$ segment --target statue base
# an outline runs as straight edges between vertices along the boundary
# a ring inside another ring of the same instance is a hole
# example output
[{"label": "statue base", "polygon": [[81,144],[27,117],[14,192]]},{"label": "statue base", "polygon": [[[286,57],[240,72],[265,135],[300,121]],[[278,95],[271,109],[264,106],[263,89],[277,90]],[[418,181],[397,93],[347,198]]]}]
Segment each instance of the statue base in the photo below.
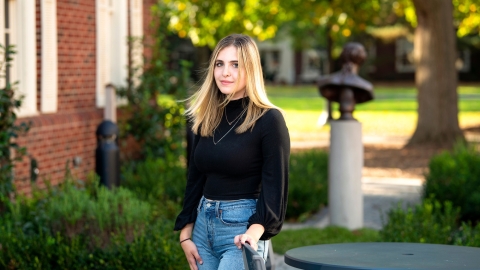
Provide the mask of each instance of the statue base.
[{"label": "statue base", "polygon": [[329,169],[329,198],[328,202],[329,206],[330,224],[333,225],[347,228],[351,230],[358,229],[363,227],[363,196],[361,182],[362,177],[363,159],[362,127],[361,123],[355,120],[339,120],[330,122],[331,128],[330,138]]}]

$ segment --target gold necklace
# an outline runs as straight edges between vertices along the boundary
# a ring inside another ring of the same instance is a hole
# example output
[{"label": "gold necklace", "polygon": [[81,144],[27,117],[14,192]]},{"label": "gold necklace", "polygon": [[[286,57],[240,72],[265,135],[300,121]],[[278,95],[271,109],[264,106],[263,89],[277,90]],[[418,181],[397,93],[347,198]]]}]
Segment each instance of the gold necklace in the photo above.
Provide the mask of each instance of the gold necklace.
[{"label": "gold necklace", "polygon": [[216,143],[214,138],[215,132],[214,130],[212,140],[214,144],[215,145],[216,145],[229,133],[241,119],[241,116],[246,112],[246,108],[236,119],[236,121],[234,120],[235,122],[231,128],[230,128]]},{"label": "gold necklace", "polygon": [[225,117],[228,124],[231,125],[246,111],[248,107],[246,107],[235,119],[230,122],[227,117],[226,108],[225,108],[224,112],[225,110]]}]

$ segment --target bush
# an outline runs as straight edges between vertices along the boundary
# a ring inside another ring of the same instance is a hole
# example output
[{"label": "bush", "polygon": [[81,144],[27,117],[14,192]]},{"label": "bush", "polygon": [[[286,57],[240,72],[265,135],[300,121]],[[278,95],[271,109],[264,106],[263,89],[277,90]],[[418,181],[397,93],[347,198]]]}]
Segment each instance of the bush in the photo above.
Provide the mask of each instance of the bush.
[{"label": "bush", "polygon": [[453,207],[451,203],[447,202],[443,203],[426,199],[423,203],[414,207],[409,207],[405,210],[400,204],[395,208],[391,209],[387,214],[388,220],[380,232],[382,241],[389,242],[414,242],[422,243],[453,244],[455,241],[455,235],[457,228],[457,221],[459,213],[459,209]]},{"label": "bush", "polygon": [[178,242],[178,235],[172,232],[173,225],[171,220],[157,216],[153,218],[153,208],[148,201],[138,199],[133,192],[124,188],[110,190],[97,186],[97,179],[93,179],[85,185],[67,179],[61,187],[51,188],[47,191],[35,191],[32,198],[19,198],[12,204],[9,212],[0,217],[0,268],[5,269],[184,269],[188,268],[183,252]]},{"label": "bush", "polygon": [[122,175],[123,179],[122,186],[132,191],[139,198],[149,202],[155,209],[155,215],[164,218],[173,219],[180,211],[183,204],[183,199],[186,182],[186,168],[181,156],[180,158],[172,154],[167,154],[165,158],[148,158],[144,161],[138,162],[132,162],[122,168]]},{"label": "bush", "polygon": [[0,229],[0,265],[2,269],[113,269],[187,269],[188,265],[184,257],[183,252],[178,242],[178,237],[171,232],[172,224],[168,221],[151,223],[147,228],[144,235],[129,243],[125,239],[117,238],[108,248],[89,250],[87,241],[78,236],[71,239],[66,238],[59,233],[53,235],[43,233],[30,235],[25,233],[19,228],[3,220]]},{"label": "bush", "polygon": [[322,206],[328,205],[328,155],[326,152],[318,151],[310,151],[295,153],[291,155],[290,160],[289,187],[288,204],[287,206],[286,219],[291,220],[303,220],[312,214],[320,210]]},{"label": "bush", "polygon": [[442,202],[451,201],[454,207],[460,207],[460,216],[461,220],[466,221],[476,222],[480,221],[480,155],[472,147],[468,147],[462,144],[458,144],[452,152],[444,152],[432,158],[429,165],[429,172],[426,176],[425,188],[423,197],[427,198],[434,196],[436,200]]},{"label": "bush", "polygon": [[128,241],[133,241],[135,232],[141,234],[151,218],[150,205],[136,198],[133,193],[123,188],[109,190],[102,186],[92,185],[89,189],[75,186],[71,179],[67,179],[61,186],[45,192],[38,192],[35,199],[19,198],[17,202],[11,205],[11,218],[15,225],[20,227],[28,234],[38,234],[42,233],[54,235],[58,233],[70,239],[80,236],[85,238],[92,248],[104,248],[112,242],[112,237],[123,237]]}]

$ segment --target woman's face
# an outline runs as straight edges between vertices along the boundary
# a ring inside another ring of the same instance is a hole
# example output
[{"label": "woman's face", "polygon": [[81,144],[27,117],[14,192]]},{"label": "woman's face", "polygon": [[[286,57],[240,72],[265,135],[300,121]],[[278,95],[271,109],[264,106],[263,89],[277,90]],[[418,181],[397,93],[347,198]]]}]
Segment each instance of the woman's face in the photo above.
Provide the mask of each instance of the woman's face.
[{"label": "woman's face", "polygon": [[222,93],[225,94],[235,93],[232,98],[233,100],[242,98],[245,94],[246,82],[245,73],[244,69],[239,69],[238,65],[237,52],[237,48],[233,46],[228,46],[230,47],[226,47],[220,51],[215,61],[214,75],[216,84]]}]

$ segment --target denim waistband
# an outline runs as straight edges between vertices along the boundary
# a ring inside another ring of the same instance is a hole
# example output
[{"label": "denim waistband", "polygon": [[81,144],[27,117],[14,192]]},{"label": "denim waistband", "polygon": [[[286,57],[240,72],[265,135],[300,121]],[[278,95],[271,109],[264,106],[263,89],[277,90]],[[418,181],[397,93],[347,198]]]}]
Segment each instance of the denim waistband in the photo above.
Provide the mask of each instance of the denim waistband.
[{"label": "denim waistband", "polygon": [[257,199],[250,199],[228,200],[209,200],[202,196],[198,206],[198,210],[199,210],[206,205],[209,209],[211,207],[218,210],[219,209],[227,209],[247,207],[251,207],[256,205]]}]

